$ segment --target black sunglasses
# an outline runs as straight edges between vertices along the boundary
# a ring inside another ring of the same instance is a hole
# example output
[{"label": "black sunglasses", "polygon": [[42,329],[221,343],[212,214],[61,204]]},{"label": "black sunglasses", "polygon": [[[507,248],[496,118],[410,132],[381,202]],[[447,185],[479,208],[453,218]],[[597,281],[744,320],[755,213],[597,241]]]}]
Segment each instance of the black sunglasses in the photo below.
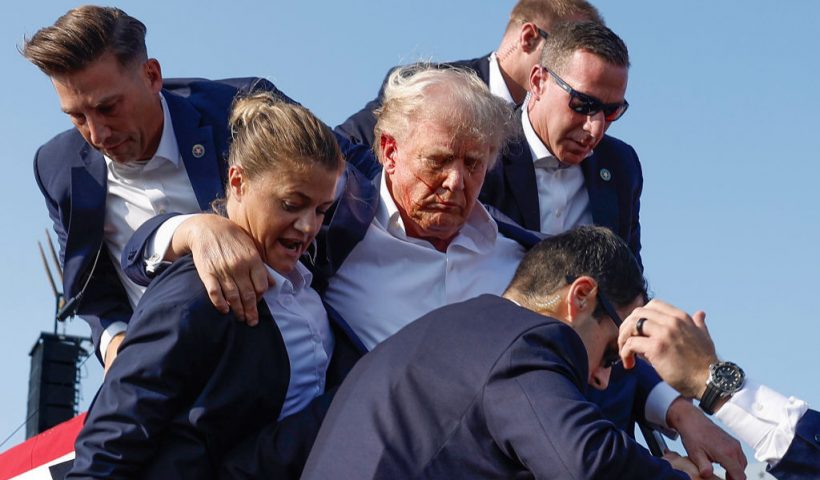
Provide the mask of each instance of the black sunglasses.
[{"label": "black sunglasses", "polygon": [[535,26],[536,29],[538,34],[545,40],[548,39],[549,35],[546,31],[537,26]]},{"label": "black sunglasses", "polygon": [[[601,291],[600,285],[598,289],[597,299],[603,310],[611,319],[616,326],[616,327],[621,328],[622,320],[606,296]],[[617,346],[613,349],[611,345],[608,345],[604,353],[602,361],[603,368],[611,368],[621,362],[621,358]]]},{"label": "black sunglasses", "polygon": [[[612,304],[603,293],[599,284],[596,298],[598,303],[606,315],[610,317],[610,318],[617,328],[621,328],[622,320]],[[620,363],[621,359],[618,349],[607,346],[603,356],[602,363],[602,368],[610,368]],[[566,279],[568,284],[574,282],[576,278],[572,276],[567,276]]]},{"label": "black sunglasses", "polygon": [[589,116],[595,115],[599,112],[603,112],[606,122],[612,122],[621,118],[628,108],[630,104],[625,100],[621,103],[605,104],[596,98],[587,94],[576,91],[557,75],[553,71],[543,67],[550,75],[558,85],[570,95],[569,108],[578,113]]}]

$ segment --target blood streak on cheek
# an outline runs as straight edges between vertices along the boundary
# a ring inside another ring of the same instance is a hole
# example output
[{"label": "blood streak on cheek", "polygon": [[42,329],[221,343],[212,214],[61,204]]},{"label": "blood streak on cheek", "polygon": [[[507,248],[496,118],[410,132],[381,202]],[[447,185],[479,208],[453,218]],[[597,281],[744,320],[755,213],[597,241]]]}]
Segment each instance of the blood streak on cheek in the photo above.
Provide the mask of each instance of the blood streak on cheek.
[{"label": "blood streak on cheek", "polygon": [[[426,186],[429,193],[435,196],[437,202],[441,203],[445,203],[444,197],[437,193],[438,188],[437,188],[418,175],[414,173],[413,175],[418,182]],[[417,207],[422,208],[426,206],[414,198],[413,197],[412,201]],[[424,199],[425,198],[430,195],[425,195]]]}]

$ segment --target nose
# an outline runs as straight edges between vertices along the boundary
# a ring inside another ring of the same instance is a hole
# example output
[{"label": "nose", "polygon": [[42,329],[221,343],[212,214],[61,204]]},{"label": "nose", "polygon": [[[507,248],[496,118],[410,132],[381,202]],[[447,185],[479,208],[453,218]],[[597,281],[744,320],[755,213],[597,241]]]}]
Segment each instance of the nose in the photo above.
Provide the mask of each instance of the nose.
[{"label": "nose", "polygon": [[466,172],[466,168],[463,161],[454,161],[444,170],[445,178],[442,184],[443,187],[451,191],[456,191],[463,190],[464,186],[464,179]]},{"label": "nose", "polygon": [[601,139],[606,129],[607,123],[604,117],[604,113],[600,111],[594,114],[586,116],[586,120],[584,124],[584,130],[598,141]]},{"label": "nose", "polygon": [[93,116],[88,116],[86,119],[86,127],[88,131],[91,143],[94,147],[99,147],[103,146],[105,142],[112,132],[105,123],[98,118],[94,118]]},{"label": "nose", "polygon": [[312,239],[318,232],[321,225],[322,217],[314,210],[310,209],[303,214],[299,216],[294,224],[294,228],[298,231],[306,235]]},{"label": "nose", "polygon": [[608,386],[610,378],[612,368],[597,367],[591,374],[591,380],[590,384],[595,388],[599,390],[605,390]]}]

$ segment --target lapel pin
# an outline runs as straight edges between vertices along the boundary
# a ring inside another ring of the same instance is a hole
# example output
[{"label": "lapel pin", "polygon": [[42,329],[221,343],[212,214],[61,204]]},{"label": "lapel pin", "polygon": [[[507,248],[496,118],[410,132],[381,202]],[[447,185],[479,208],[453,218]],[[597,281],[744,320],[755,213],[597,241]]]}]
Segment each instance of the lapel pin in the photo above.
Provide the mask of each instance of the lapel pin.
[{"label": "lapel pin", "polygon": [[607,182],[611,180],[612,176],[611,172],[607,169],[606,168],[602,168],[599,173],[600,173],[600,175],[601,179]]},{"label": "lapel pin", "polygon": [[199,144],[195,144],[192,148],[192,153],[195,158],[199,158],[203,157],[205,153],[205,149],[203,145]]}]

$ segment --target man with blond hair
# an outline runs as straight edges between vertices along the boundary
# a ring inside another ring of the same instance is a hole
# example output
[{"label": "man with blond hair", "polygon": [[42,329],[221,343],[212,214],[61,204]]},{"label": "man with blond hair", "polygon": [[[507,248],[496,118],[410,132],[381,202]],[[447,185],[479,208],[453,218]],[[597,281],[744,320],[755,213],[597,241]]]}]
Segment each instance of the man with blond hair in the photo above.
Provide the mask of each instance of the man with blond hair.
[{"label": "man with blond hair", "polygon": [[[531,67],[538,63],[543,42],[554,24],[563,21],[589,20],[604,23],[596,7],[585,0],[519,0],[512,10],[500,43],[495,51],[477,58],[446,63],[441,66],[454,66],[474,71],[493,94],[514,105],[518,105],[522,103],[529,88],[529,78]],[[377,98],[369,102],[358,112],[352,115],[344,122],[336,127],[337,131],[356,143],[373,144],[374,134],[373,130],[376,123],[374,112],[383,102],[384,83]]]}]

